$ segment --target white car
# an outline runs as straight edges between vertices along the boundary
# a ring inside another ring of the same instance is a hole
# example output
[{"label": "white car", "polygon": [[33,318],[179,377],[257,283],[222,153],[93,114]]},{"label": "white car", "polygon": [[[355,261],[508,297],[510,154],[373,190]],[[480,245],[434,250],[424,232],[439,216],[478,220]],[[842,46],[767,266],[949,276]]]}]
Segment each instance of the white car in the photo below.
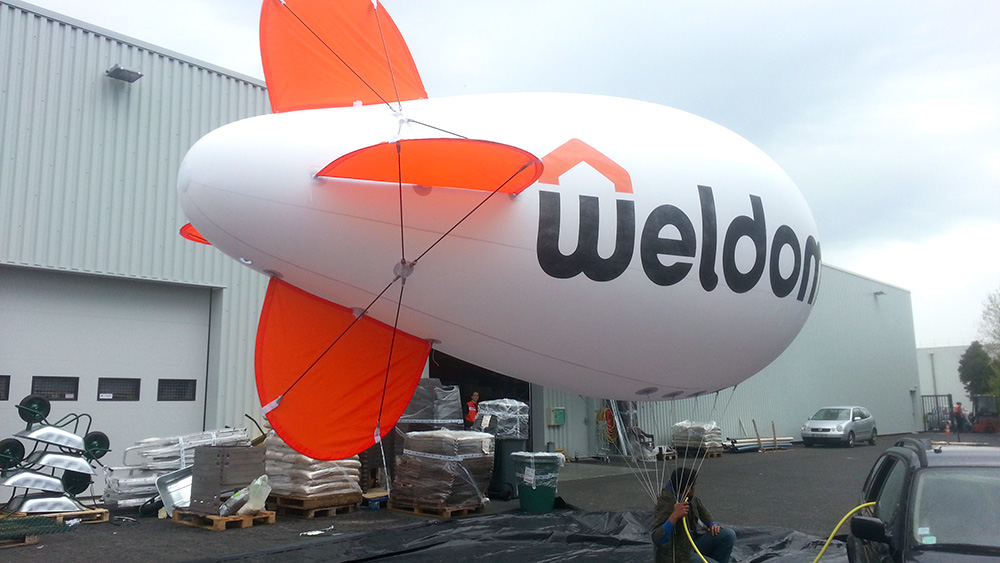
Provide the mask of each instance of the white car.
[{"label": "white car", "polygon": [[818,443],[827,443],[853,447],[858,440],[866,441],[871,445],[875,445],[877,438],[876,420],[866,408],[858,406],[829,406],[820,409],[802,425],[801,434],[804,445],[808,447]]}]

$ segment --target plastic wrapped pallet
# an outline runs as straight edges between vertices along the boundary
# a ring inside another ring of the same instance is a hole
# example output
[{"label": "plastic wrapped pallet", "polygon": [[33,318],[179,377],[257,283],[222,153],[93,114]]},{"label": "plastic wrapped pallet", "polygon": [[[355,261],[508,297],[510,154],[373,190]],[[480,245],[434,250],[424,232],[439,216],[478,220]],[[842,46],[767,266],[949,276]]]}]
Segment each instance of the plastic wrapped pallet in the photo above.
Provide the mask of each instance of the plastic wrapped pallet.
[{"label": "plastic wrapped pallet", "polygon": [[300,497],[334,495],[349,493],[361,493],[360,480],[360,470],[361,464],[357,456],[348,459],[332,461],[318,460],[299,453],[286,444],[276,433],[272,432],[264,439],[265,455],[265,472],[268,476],[273,495]]},{"label": "plastic wrapped pallet", "polygon": [[473,430],[489,433],[500,439],[527,439],[529,430],[529,408],[527,404],[513,399],[499,399],[487,401],[481,401],[478,406],[478,412]]},{"label": "plastic wrapped pallet", "polygon": [[494,454],[494,437],[488,433],[445,430],[406,433],[404,453],[399,458],[395,479],[390,490],[390,497],[434,505],[452,507],[463,507],[484,504],[493,468]]},{"label": "plastic wrapped pallet", "polygon": [[692,449],[703,448],[707,449],[716,448],[721,448],[723,444],[722,431],[715,421],[705,422],[694,422],[686,420],[673,425],[671,429],[671,443],[674,448],[683,449],[688,448]]},{"label": "plastic wrapped pallet", "polygon": [[443,386],[439,379],[426,378],[420,380],[408,406],[399,420],[399,424],[416,425],[426,425],[424,429],[441,428],[462,429],[463,417],[460,389],[456,386]]}]

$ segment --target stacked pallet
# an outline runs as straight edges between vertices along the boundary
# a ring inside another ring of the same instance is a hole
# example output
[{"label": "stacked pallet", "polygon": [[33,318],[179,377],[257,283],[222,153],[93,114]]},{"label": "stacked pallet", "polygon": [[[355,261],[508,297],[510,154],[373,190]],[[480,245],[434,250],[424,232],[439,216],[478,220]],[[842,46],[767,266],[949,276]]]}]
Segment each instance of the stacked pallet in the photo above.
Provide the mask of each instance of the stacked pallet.
[{"label": "stacked pallet", "polygon": [[404,453],[398,458],[396,478],[390,491],[388,507],[393,510],[447,517],[481,510],[492,475],[494,459],[494,437],[488,433],[445,430],[406,433]]},{"label": "stacked pallet", "polygon": [[362,492],[360,484],[360,462],[356,456],[344,460],[328,461],[315,459],[296,452],[272,431],[264,440],[265,454],[265,470],[272,488],[267,505],[268,509],[284,515],[308,518],[334,515],[355,510],[362,502]]}]

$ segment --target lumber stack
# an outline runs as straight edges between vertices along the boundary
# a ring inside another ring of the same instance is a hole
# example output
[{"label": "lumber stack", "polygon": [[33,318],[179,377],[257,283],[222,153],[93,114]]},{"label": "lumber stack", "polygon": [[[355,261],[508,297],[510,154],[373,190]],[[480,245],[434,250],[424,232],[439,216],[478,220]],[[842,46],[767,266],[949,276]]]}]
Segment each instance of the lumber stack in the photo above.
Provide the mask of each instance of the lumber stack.
[{"label": "lumber stack", "polygon": [[726,449],[733,452],[764,451],[791,448],[793,437],[769,437],[765,438],[757,437],[746,437],[744,438],[727,438],[725,446]]},{"label": "lumber stack", "polygon": [[772,451],[789,448],[793,440],[793,437],[778,437],[776,431],[775,424],[771,420],[771,436],[762,438],[759,430],[756,421],[752,419],[755,437],[735,438],[727,438],[727,449],[734,452],[756,451],[763,452]]}]

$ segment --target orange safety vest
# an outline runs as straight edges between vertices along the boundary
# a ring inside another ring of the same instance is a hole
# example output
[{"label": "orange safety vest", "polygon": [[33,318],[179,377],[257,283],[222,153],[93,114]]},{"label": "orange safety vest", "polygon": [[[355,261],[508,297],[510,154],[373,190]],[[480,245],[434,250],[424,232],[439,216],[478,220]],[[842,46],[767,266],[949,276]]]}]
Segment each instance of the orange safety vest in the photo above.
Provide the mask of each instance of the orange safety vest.
[{"label": "orange safety vest", "polygon": [[478,405],[472,401],[467,402],[468,411],[466,415],[465,420],[471,423],[475,421],[477,416],[478,410]]}]

